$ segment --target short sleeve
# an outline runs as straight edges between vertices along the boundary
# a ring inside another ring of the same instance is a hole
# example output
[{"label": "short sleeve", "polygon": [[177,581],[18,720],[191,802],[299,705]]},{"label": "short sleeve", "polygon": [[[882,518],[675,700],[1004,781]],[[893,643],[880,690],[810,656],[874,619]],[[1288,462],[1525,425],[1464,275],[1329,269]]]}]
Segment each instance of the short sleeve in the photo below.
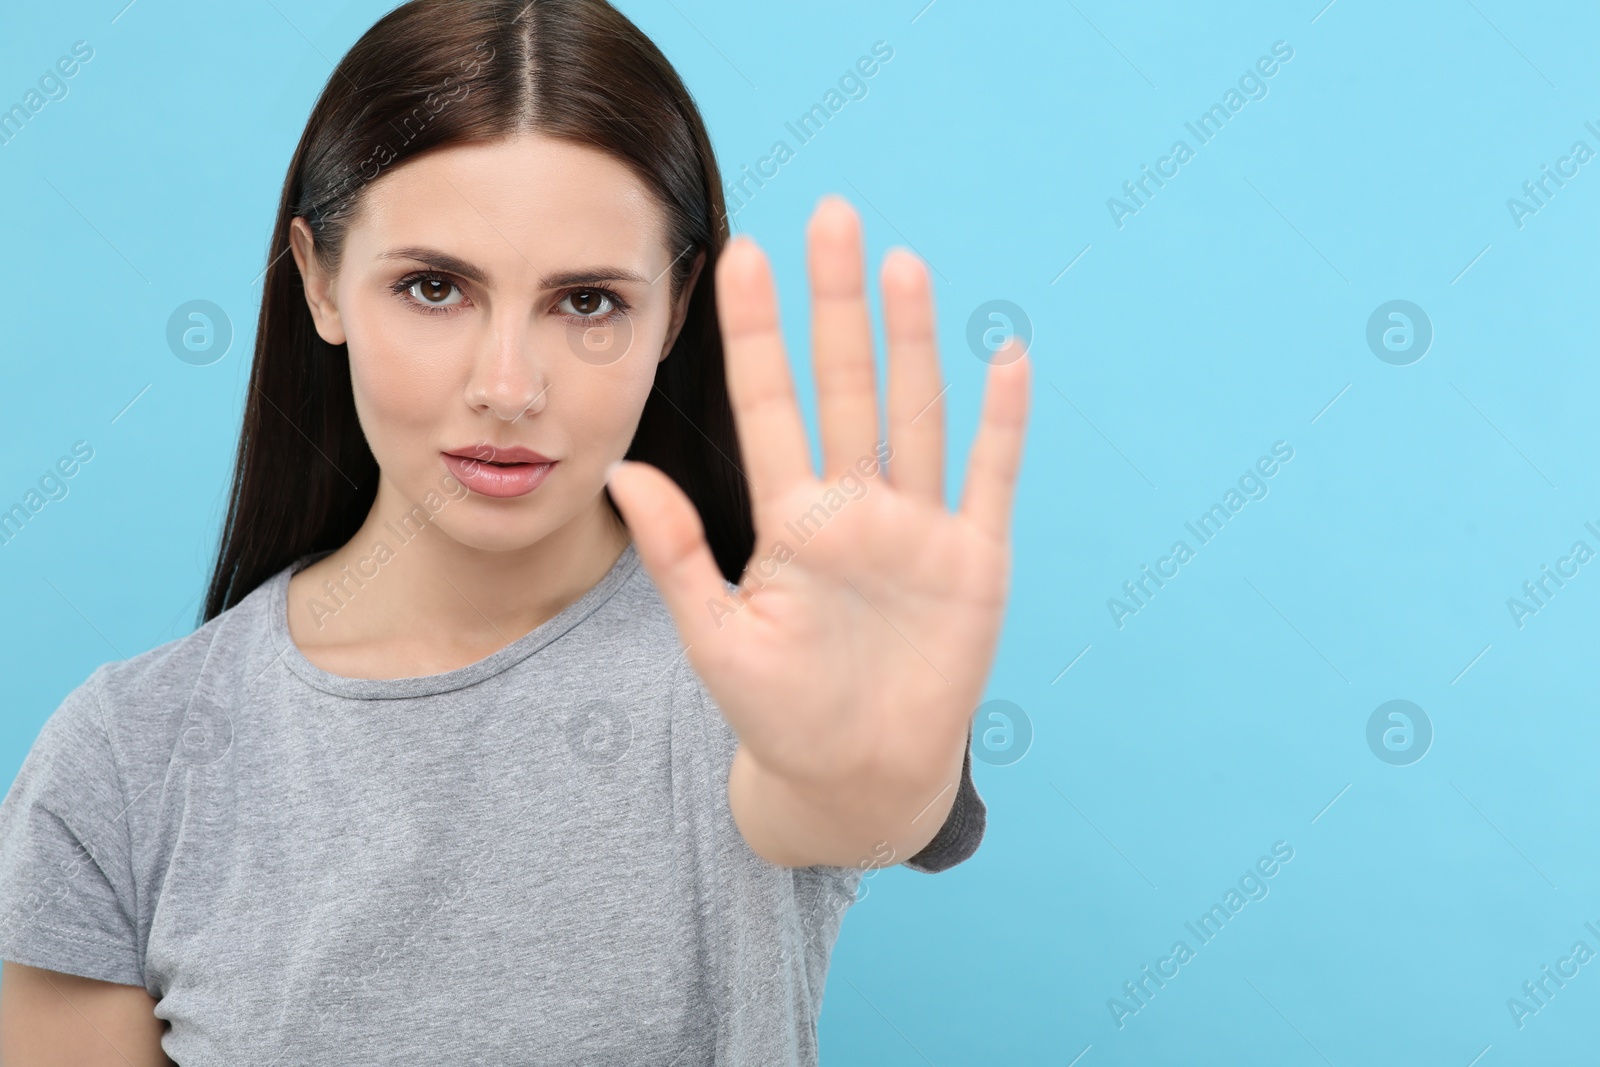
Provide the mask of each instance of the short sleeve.
[{"label": "short sleeve", "polygon": [[0,959],[119,984],[145,985],[135,920],[131,852],[124,791],[107,736],[98,694],[100,670],[68,695],[46,721],[0,806]]},{"label": "short sleeve", "polygon": [[956,797],[950,812],[939,832],[923,849],[904,861],[904,866],[922,873],[937,873],[948,869],[970,858],[976,851],[982,839],[986,825],[986,806],[976,790],[971,771],[971,728]]}]

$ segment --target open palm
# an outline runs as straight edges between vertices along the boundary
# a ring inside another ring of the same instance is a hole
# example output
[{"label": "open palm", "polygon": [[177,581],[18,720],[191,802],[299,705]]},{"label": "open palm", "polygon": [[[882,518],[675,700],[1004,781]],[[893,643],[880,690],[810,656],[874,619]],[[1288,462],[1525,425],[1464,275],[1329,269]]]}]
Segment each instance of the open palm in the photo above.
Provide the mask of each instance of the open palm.
[{"label": "open palm", "polygon": [[729,242],[715,274],[729,392],[751,497],[757,548],[736,593],[728,592],[692,503],[665,474],[642,463],[625,463],[612,475],[612,494],[628,521],[641,557],[674,619],[691,664],[740,740],[738,756],[798,789],[847,794],[857,784],[925,791],[958,775],[968,732],[993,662],[1009,587],[1011,514],[1027,412],[1029,362],[1018,346],[1005,348],[993,360],[959,511],[945,507],[943,394],[931,286],[923,263],[901,249],[885,257],[882,282],[889,374],[887,441],[881,439],[873,347],[859,218],[846,201],[831,196],[820,203],[808,229],[813,351],[825,471],[815,474],[780,331],[776,292],[765,256],[748,237]]}]

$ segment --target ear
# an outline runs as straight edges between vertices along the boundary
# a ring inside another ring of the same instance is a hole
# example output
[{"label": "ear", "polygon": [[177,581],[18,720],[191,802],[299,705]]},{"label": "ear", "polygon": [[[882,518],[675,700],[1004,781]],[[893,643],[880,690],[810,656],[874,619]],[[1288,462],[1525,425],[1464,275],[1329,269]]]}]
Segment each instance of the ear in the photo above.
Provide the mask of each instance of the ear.
[{"label": "ear", "polygon": [[702,249],[697,255],[674,307],[672,317],[662,349],[658,359],[658,363],[666,358],[671,351],[686,319],[688,307],[694,293],[697,281],[706,262],[706,252]]},{"label": "ear", "polygon": [[318,334],[329,344],[337,345],[346,343],[347,338],[333,298],[333,278],[323,268],[314,253],[314,238],[306,219],[297,216],[291,219],[289,237],[292,252],[302,278],[304,291]]}]

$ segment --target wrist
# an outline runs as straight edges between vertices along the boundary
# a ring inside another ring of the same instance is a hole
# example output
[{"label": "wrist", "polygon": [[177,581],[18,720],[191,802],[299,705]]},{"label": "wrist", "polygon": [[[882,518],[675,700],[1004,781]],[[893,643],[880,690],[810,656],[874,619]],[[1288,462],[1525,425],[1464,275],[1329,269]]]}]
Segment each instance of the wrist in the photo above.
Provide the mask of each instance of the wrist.
[{"label": "wrist", "polygon": [[729,802],[737,824],[747,843],[763,858],[783,866],[829,865],[879,867],[906,860],[933,841],[951,812],[958,796],[970,733],[965,728],[950,752],[935,751],[939,759],[931,767],[900,765],[888,770],[800,782],[764,766],[742,743],[735,753],[728,779]]}]

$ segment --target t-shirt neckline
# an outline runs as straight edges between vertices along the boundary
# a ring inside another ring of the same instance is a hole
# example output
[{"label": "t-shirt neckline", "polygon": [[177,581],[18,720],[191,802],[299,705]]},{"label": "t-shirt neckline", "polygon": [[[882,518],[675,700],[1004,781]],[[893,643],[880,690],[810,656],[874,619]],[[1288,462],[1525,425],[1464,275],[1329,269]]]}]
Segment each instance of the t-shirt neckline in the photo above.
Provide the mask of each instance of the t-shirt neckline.
[{"label": "t-shirt neckline", "polygon": [[272,634],[279,656],[291,671],[314,688],[333,695],[357,699],[398,699],[434,695],[470,686],[508,670],[583,621],[613,595],[641,566],[636,547],[631,540],[605,575],[581,597],[526,634],[483,659],[444,673],[389,679],[356,678],[335,674],[312,663],[293,641],[288,626],[288,589],[290,577],[332,551],[327,550],[302,556],[273,576],[269,599]]}]

